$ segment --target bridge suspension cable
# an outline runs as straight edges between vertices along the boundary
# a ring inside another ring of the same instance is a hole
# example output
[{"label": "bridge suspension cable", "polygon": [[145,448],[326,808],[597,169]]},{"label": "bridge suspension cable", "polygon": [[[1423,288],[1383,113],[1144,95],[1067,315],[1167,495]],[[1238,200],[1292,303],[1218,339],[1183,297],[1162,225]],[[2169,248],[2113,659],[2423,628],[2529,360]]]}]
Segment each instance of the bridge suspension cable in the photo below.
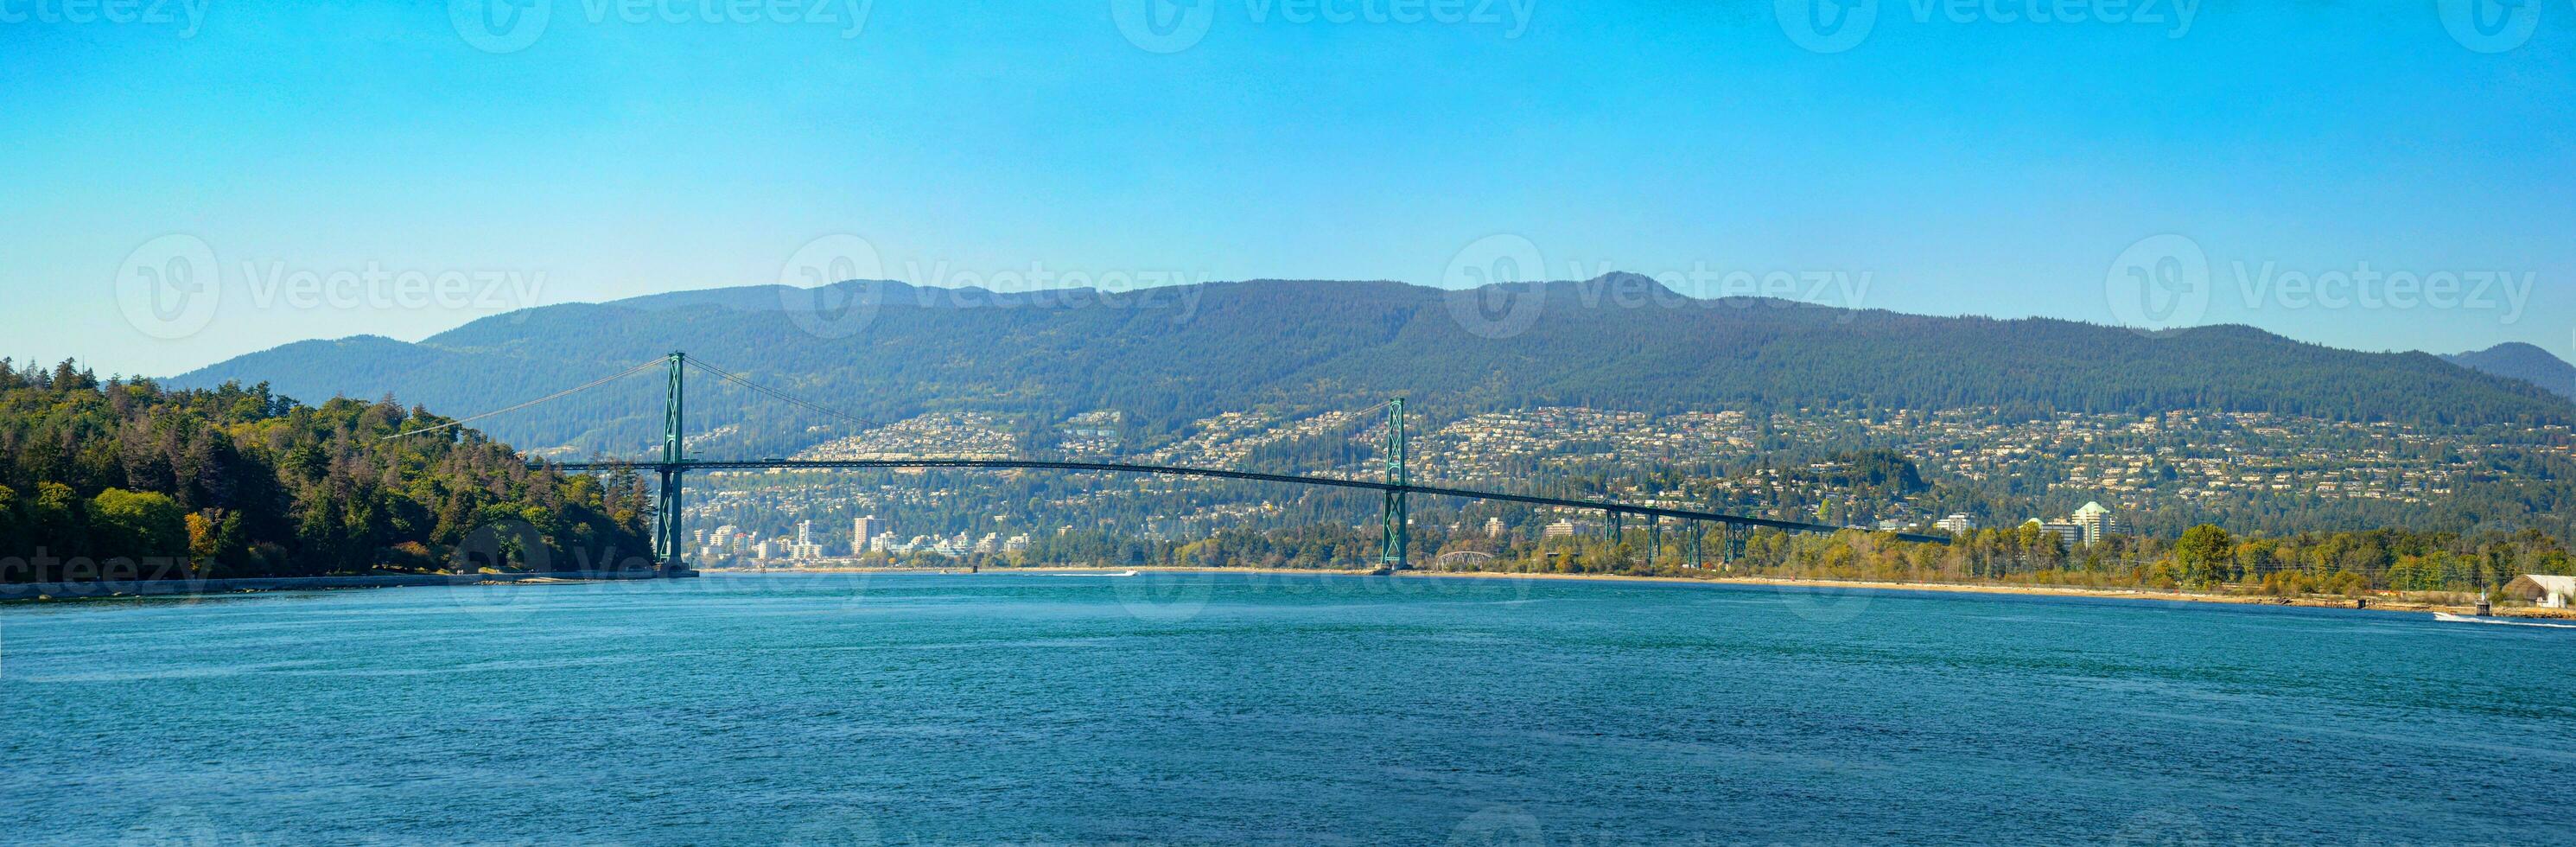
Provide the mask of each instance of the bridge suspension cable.
[{"label": "bridge suspension cable", "polygon": [[760,384],[692,356],[686,359],[686,363],[695,366],[720,378],[754,392],[798,406],[833,418],[871,428],[884,428],[890,425],[883,422],[830,408],[784,391]]},{"label": "bridge suspension cable", "polygon": [[472,422],[527,408],[605,385],[627,376],[663,365],[667,360],[659,357],[643,362],[611,375],[571,388],[511,406],[454,420],[441,424],[381,437],[379,441],[395,439],[460,427]]},{"label": "bridge suspension cable", "polygon": [[[828,407],[783,390],[761,384],[690,355],[684,361],[726,381],[753,392],[867,429],[892,430],[894,425]],[[971,449],[950,439],[932,436],[942,446],[954,449],[961,453],[973,453]]]}]

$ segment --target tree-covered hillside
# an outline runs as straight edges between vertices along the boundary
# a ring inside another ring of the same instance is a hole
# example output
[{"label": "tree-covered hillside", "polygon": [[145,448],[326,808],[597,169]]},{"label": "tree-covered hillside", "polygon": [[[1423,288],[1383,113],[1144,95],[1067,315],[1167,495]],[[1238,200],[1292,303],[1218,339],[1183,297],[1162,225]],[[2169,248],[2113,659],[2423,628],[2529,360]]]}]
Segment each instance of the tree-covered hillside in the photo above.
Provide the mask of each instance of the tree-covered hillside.
[{"label": "tree-covered hillside", "polygon": [[2535,345],[2515,342],[2497,345],[2485,350],[2466,352],[2443,357],[2454,364],[2497,376],[2524,381],[2561,395],[2576,398],[2576,366]]},{"label": "tree-covered hillside", "polygon": [[517,453],[474,432],[453,429],[392,440],[385,436],[448,423],[420,408],[338,399],[307,407],[259,385],[171,391],[149,381],[103,381],[67,362],[49,370],[0,360],[0,580],[286,576],[364,573],[381,566],[415,570],[541,564],[564,571],[647,563],[650,497],[633,477],[594,478],[531,470]]},{"label": "tree-covered hillside", "polygon": [[[1995,407],[2026,412],[2261,411],[2337,420],[2451,424],[2570,422],[2576,406],[2527,384],[2472,372],[2425,354],[2370,354],[2303,344],[2245,327],[2216,327],[2159,335],[2066,321],[1927,317],[1753,299],[1693,300],[1640,276],[1614,275],[1593,281],[1551,283],[1518,301],[1390,283],[1257,281],[1101,295],[1079,291],[1012,295],[851,282],[826,292],[763,288],[692,292],[617,303],[549,306],[485,319],[415,344],[372,338],[294,344],[222,363],[173,380],[189,387],[263,378],[302,396],[391,394],[442,408],[479,411],[530,399],[677,350],[873,419],[894,420],[931,410],[968,409],[1005,413],[1033,431],[1090,410],[1121,411],[1126,445],[1145,448],[1183,432],[1190,422],[1227,410],[1357,408],[1403,393],[1431,420],[1488,410],[1567,404],[1655,412],[1685,409],[1939,409]],[[493,421],[494,434],[524,447],[632,453],[656,442],[661,385],[639,380]],[[725,452],[784,453],[845,433],[829,420],[704,384],[690,398],[694,430],[741,424]]]}]

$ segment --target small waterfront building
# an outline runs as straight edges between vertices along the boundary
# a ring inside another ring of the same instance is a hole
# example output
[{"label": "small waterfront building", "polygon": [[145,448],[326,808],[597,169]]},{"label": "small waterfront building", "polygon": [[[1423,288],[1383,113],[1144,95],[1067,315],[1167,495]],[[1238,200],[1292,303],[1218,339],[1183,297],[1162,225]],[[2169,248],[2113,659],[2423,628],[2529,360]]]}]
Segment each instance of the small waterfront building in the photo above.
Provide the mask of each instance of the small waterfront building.
[{"label": "small waterfront building", "polygon": [[2576,603],[2576,576],[2528,574],[2517,577],[2505,586],[2505,591],[2510,595],[2534,602],[2538,606],[2549,608],[2567,608]]}]

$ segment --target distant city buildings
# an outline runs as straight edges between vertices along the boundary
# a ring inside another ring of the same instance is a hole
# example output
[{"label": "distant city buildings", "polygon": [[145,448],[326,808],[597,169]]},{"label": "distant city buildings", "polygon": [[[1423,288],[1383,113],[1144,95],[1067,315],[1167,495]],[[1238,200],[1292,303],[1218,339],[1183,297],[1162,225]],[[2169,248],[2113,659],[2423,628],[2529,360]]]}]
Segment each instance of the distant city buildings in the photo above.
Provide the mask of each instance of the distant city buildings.
[{"label": "distant city buildings", "polygon": [[2056,536],[2067,549],[2088,548],[2099,544],[2111,533],[2117,531],[2118,525],[2117,519],[2108,509],[2097,502],[2088,502],[2071,516],[2055,520],[2030,519],[2024,526],[2037,525],[2042,532]]},{"label": "distant city buildings", "polygon": [[2082,529],[2073,523],[2064,521],[2044,521],[2034,518],[2026,522],[2024,526],[2037,526],[2043,535],[2052,535],[2056,537],[2060,546],[2066,549],[2074,549],[2083,545],[2084,534]]},{"label": "distant city buildings", "polygon": [[1598,530],[1598,524],[1564,519],[1546,525],[1542,531],[1542,540],[1592,534]]},{"label": "distant city buildings", "polygon": [[2080,528],[2082,545],[2089,547],[2098,544],[2108,535],[2118,530],[2118,524],[2115,516],[2098,502],[2088,502],[2074,513],[2070,522]]},{"label": "distant city buildings", "polygon": [[819,560],[823,557],[821,544],[815,541],[811,520],[802,520],[797,523],[795,541],[787,545],[786,558],[803,561]]},{"label": "distant city buildings", "polygon": [[[1704,508],[1752,516],[1880,528],[1939,527],[1956,535],[1973,534],[1985,518],[2011,530],[2012,497],[2088,505],[2063,518],[2026,510],[2020,515],[2080,526],[2080,547],[2141,528],[2171,536],[2179,515],[2286,508],[2324,520],[2352,516],[2356,508],[2437,502],[2488,469],[2540,451],[2563,455],[2567,426],[2508,429],[2474,437],[2438,428],[2250,413],[2000,415],[1991,407],[1876,415],[1821,408],[1749,413],[1719,410],[1659,414],[1563,406],[1497,410],[1423,428],[1411,447],[1425,477],[1499,491],[1563,474],[1607,476],[1606,497],[1649,507]],[[776,532],[778,551],[792,544],[795,515],[942,514],[942,521],[1009,511],[1010,523],[975,530],[1099,529],[1102,514],[1151,503],[1113,531],[1137,537],[1196,539],[1233,527],[1263,528],[1314,520],[1312,503],[1257,493],[1198,495],[1160,485],[1069,487],[1007,505],[978,485],[923,485],[919,473],[873,486],[789,479],[767,471],[707,471],[710,487],[687,504],[693,548],[709,558],[742,557],[761,536]],[[1140,444],[1115,410],[1088,411],[1042,427],[1039,436],[1060,432],[1067,452],[1226,468],[1251,462],[1268,447],[1374,425],[1347,412],[1316,415],[1266,409],[1222,412],[1190,422],[1177,442]],[[799,457],[973,455],[1019,449],[1003,419],[940,412],[871,434],[866,443],[827,445]],[[1843,464],[1820,457],[1863,444],[1881,445],[1917,464],[1926,482],[1948,490],[1910,503],[1911,491],[1854,490]],[[1574,514],[1504,513],[1500,537],[1493,521],[1463,518],[1451,534],[1503,539]],[[881,520],[846,537],[824,532],[834,554],[888,554],[904,545]],[[1618,468],[1660,465],[1743,467],[1741,472],[1686,476],[1649,485],[1619,481]],[[1300,472],[1374,479],[1376,456],[1351,454]],[[1954,493],[1988,498],[1979,519],[1922,510],[1930,502],[1961,502]],[[1802,445],[1793,461],[1770,461],[1774,442]],[[694,532],[725,521],[761,528],[750,533]]]},{"label": "distant city buildings", "polygon": [[892,536],[885,522],[871,514],[854,519],[852,542],[852,556],[863,555],[871,551],[872,540],[878,537],[880,533]]}]

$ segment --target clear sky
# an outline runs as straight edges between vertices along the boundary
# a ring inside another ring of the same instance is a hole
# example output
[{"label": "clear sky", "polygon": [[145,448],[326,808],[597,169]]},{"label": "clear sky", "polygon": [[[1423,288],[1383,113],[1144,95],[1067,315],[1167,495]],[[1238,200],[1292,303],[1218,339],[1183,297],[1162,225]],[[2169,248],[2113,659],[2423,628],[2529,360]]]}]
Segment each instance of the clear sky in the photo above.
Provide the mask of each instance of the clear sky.
[{"label": "clear sky", "polygon": [[[1721,283],[1728,271],[1842,281],[1793,296],[1910,312],[2182,323],[2242,322],[2337,347],[2454,351],[2517,339],[2576,356],[2576,2],[2547,0],[2481,26],[2475,2],[1875,2],[1570,3],[1540,0],[1103,0],[1066,2],[493,0],[423,3],[144,0],[140,21],[74,0],[0,0],[0,356],[85,359],[106,372],[169,374],[296,339],[375,333],[411,340],[517,306],[773,281],[818,237],[856,236],[887,276],[923,284],[1016,283],[1031,270],[1143,279],[1327,278],[1458,284],[1462,252],[1536,253],[1553,279],[1627,270]],[[2147,310],[2123,278],[2166,282]],[[415,282],[346,282],[372,269]]]}]

